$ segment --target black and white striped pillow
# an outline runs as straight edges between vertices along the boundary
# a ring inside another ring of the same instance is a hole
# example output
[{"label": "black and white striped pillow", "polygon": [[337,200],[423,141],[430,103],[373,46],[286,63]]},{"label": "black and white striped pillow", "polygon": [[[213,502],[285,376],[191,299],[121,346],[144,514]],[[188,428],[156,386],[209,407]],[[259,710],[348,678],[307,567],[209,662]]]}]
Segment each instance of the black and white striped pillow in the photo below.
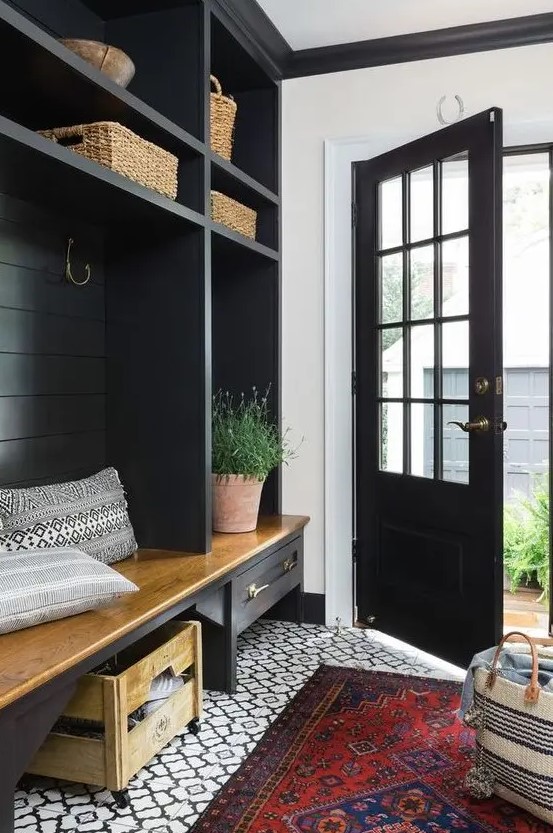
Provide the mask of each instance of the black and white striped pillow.
[{"label": "black and white striped pillow", "polygon": [[4,552],[0,558],[0,634],[18,630],[42,623],[71,616],[89,610],[107,606],[122,594],[138,590],[137,586],[106,565],[101,563],[79,550],[70,548],[57,548],[12,552]]},{"label": "black and white striped pillow", "polygon": [[0,548],[11,552],[23,550],[59,547],[75,547],[89,554],[97,560],[107,564],[122,560],[136,551],[137,545],[128,512],[124,491],[117,472],[114,468],[107,468],[92,476],[81,480],[49,485],[16,489],[12,488],[0,488]]}]

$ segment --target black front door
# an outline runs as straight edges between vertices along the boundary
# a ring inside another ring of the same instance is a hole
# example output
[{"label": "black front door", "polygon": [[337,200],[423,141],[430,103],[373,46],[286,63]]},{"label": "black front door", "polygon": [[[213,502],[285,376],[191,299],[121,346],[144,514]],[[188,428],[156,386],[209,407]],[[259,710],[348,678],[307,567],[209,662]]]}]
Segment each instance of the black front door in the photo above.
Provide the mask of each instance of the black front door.
[{"label": "black front door", "polygon": [[501,309],[502,209],[502,110],[492,109],[369,161],[354,165],[356,217],[355,235],[356,377],[356,521],[358,554],[356,588],[359,619],[434,654],[464,665],[476,651],[497,643],[502,628],[502,504],[503,402]]}]

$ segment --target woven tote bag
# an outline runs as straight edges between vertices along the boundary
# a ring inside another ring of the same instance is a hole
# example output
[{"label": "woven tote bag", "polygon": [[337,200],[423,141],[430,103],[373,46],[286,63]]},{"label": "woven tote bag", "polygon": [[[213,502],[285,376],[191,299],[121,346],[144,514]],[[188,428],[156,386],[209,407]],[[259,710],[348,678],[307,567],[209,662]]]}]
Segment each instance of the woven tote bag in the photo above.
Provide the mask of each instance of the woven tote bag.
[{"label": "woven tote bag", "polygon": [[[480,787],[488,780],[489,791],[529,812],[548,823],[553,825],[553,693],[542,689],[539,684],[539,660],[535,642],[525,635],[514,631],[503,638],[496,651],[491,670],[477,668],[474,675],[474,713],[479,716],[473,725],[477,725],[477,766],[468,774],[466,785],[471,790],[475,779]],[[531,644],[532,670],[530,683],[526,686],[502,677],[498,665],[504,643],[513,637],[519,637]]]}]

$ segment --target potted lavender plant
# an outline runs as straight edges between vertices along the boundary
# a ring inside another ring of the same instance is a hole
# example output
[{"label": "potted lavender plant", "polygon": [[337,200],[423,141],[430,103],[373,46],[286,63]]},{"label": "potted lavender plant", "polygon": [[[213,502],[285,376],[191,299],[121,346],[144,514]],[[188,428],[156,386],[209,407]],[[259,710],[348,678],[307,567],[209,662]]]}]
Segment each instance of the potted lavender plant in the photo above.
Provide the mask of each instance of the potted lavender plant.
[{"label": "potted lavender plant", "polygon": [[250,398],[243,395],[238,400],[227,392],[218,391],[213,400],[212,440],[213,524],[214,531],[235,533],[252,531],[256,528],[263,485],[272,470],[295,456],[295,450],[290,447],[287,430],[283,433],[270,417],[268,405],[268,389],[262,397],[254,387]]}]

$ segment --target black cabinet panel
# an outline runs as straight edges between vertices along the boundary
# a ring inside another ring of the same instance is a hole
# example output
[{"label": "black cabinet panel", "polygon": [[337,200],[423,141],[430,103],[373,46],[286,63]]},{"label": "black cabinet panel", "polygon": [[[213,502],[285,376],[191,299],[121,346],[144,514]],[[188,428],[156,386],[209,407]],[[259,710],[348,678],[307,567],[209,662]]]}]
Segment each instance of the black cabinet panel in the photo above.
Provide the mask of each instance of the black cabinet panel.
[{"label": "black cabinet panel", "polygon": [[53,35],[59,37],[80,37],[103,41],[103,23],[97,15],[78,0],[8,0],[9,4]]},{"label": "black cabinet panel", "polygon": [[[98,358],[81,358],[58,356],[38,356],[0,353],[0,397],[19,396],[36,396],[48,394],[97,394],[105,392],[105,360]],[[34,407],[30,401],[28,407]]]},{"label": "black cabinet panel", "polygon": [[24,396],[18,397],[0,396],[0,441],[69,433],[104,430],[105,422],[105,396],[100,394],[87,396],[39,396],[35,397],[30,408],[29,398]]},{"label": "black cabinet panel", "polygon": [[200,137],[203,131],[203,112],[204,90],[202,80],[203,68],[202,33],[203,7],[200,3],[196,5],[179,4],[177,8],[167,9],[163,8],[143,14],[133,12],[130,16],[108,21],[106,27],[106,40],[122,49],[133,59],[137,71],[129,86],[129,91],[193,135]]},{"label": "black cabinet panel", "polygon": [[126,240],[122,235],[111,242],[107,252],[108,457],[119,471],[126,488],[138,544],[143,547],[204,552],[210,550],[210,535],[206,527],[208,500],[206,414],[210,394],[204,342],[208,307],[205,295],[204,264],[204,233],[199,231],[185,236],[163,238],[152,235]]},{"label": "black cabinet panel", "polygon": [[[75,319],[85,318],[103,322],[105,315],[105,300],[103,283],[97,283],[96,272],[90,282],[77,290],[62,278],[61,274],[51,274],[15,265],[0,264],[0,307],[71,316]],[[74,269],[80,274],[78,264]]]},{"label": "black cabinet panel", "polygon": [[56,482],[63,473],[76,469],[85,469],[90,475],[105,466],[105,436],[103,431],[84,433],[52,436],[0,442],[0,483],[26,482],[40,478],[46,478],[51,482]]},{"label": "black cabinet panel", "polygon": [[84,356],[105,356],[105,331],[104,322],[87,319],[75,319],[68,317],[4,308],[0,307],[0,352]]},{"label": "black cabinet panel", "polygon": [[[107,463],[120,469],[140,544],[205,553],[211,546],[210,412],[212,387],[242,392],[271,385],[270,408],[276,420],[280,414],[280,376],[279,137],[279,88],[256,47],[208,0],[11,0],[0,3],[5,76],[9,77],[15,55],[20,71],[14,75],[1,109],[0,210],[0,482],[24,485],[85,476]],[[178,200],[172,202],[33,134],[35,128],[113,119],[179,156]],[[57,37],[89,38],[119,45],[131,55],[138,71],[127,92],[59,46],[33,24]],[[225,91],[236,96],[238,106],[233,164],[212,157],[209,143],[209,71],[220,75]],[[209,188],[220,189],[258,210],[258,238],[254,242],[209,221]],[[87,286],[75,287],[65,280],[65,255],[68,238],[73,238],[72,262],[77,278],[89,263],[93,277]],[[279,512],[279,477],[275,472],[264,488],[262,511]]]},{"label": "black cabinet panel", "polygon": [[[0,482],[24,484],[50,481],[94,472],[105,464],[105,309],[102,235],[98,230],[40,210],[32,205],[0,194]],[[64,279],[66,241],[69,236],[75,236],[74,269],[79,276],[86,261],[90,263],[93,275],[91,285],[76,288]]]}]

